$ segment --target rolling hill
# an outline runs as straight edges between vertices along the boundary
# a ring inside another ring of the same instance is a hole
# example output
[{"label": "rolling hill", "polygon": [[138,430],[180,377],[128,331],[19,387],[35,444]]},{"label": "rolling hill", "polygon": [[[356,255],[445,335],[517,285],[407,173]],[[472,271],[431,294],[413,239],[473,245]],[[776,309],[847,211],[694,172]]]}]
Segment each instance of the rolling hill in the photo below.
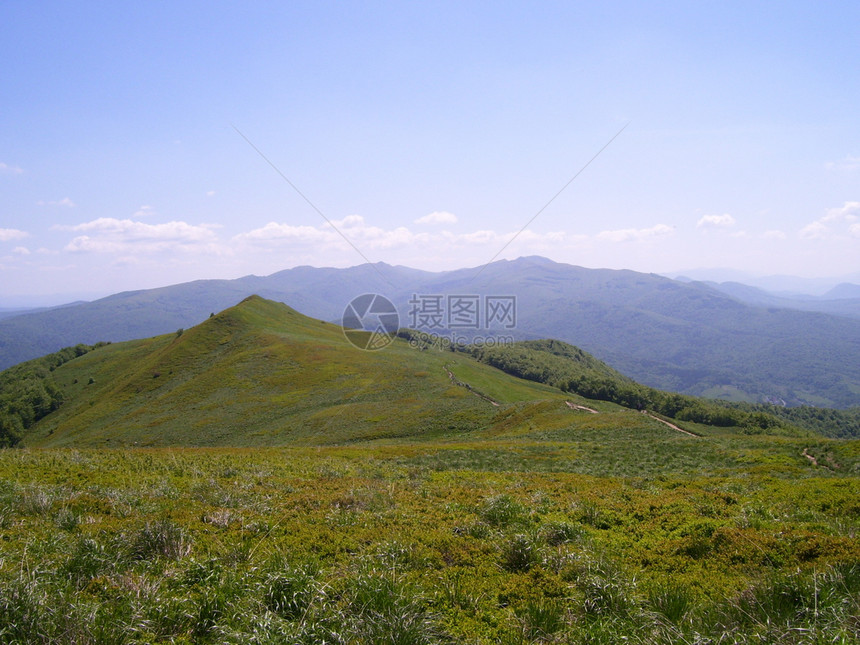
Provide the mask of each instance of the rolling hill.
[{"label": "rolling hill", "polygon": [[27,430],[23,443],[34,446],[207,445],[251,445],[321,444],[401,437],[428,439],[438,436],[460,436],[493,427],[498,407],[458,383],[453,375],[465,371],[494,397],[507,401],[528,400],[554,401],[554,414],[566,415],[562,392],[545,386],[515,379],[452,352],[419,351],[402,340],[379,352],[361,351],[348,343],[340,327],[303,316],[287,306],[254,296],[184,332],[99,347],[57,367],[50,374],[63,395],[63,404]]},{"label": "rolling hill", "polygon": [[192,282],[158,289],[117,294],[94,302],[0,319],[0,368],[78,343],[113,342],[165,333],[195,324],[251,294],[282,301],[305,314],[330,321],[339,320],[346,303],[365,291],[386,294],[399,308],[402,325],[412,326],[409,301],[414,294],[516,295],[517,299],[517,324],[510,334],[518,340],[554,338],[576,345],[645,385],[687,394],[747,402],[783,401],[787,404],[844,407],[860,405],[860,319],[775,306],[753,305],[704,283],[684,283],[655,275],[624,271],[587,269],[535,257],[495,262],[479,272],[477,268],[435,273],[379,264],[340,269],[295,268],[268,276]]},{"label": "rolling hill", "polygon": [[[70,350],[0,373],[0,420],[29,446],[235,446],[340,444],[361,441],[405,438],[411,440],[453,439],[512,436],[576,426],[574,410],[602,410],[600,424],[647,427],[666,422],[634,411],[648,407],[693,424],[747,427],[757,432],[795,432],[771,416],[763,424],[742,412],[721,423],[715,410],[689,397],[669,397],[678,405],[666,411],[657,393],[641,386],[579,349],[556,341],[528,342],[483,350],[474,346],[467,352],[428,346],[409,338],[398,338],[382,351],[361,351],[348,342],[341,327],[305,316],[282,304],[253,296],[190,329],[146,339]],[[707,410],[711,416],[696,416],[691,410]],[[28,414],[22,413],[23,401],[31,401]],[[10,424],[4,421],[16,414],[18,420]]]}]

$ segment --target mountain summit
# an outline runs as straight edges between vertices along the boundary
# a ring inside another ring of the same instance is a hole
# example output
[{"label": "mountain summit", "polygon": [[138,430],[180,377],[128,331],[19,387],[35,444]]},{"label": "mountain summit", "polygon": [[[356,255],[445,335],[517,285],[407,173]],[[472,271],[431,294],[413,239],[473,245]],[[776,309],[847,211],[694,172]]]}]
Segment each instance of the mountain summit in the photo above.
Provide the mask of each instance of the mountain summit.
[{"label": "mountain summit", "polygon": [[26,445],[60,446],[177,445],[249,445],[321,444],[396,437],[428,438],[467,433],[492,426],[498,407],[459,383],[454,374],[466,368],[473,378],[513,397],[556,400],[556,413],[564,414],[563,393],[541,385],[524,382],[451,351],[421,351],[400,339],[382,351],[361,351],[348,342],[341,327],[302,315],[285,305],[253,296],[191,328],[163,336],[103,346],[55,369],[52,374],[66,401],[25,435]]}]

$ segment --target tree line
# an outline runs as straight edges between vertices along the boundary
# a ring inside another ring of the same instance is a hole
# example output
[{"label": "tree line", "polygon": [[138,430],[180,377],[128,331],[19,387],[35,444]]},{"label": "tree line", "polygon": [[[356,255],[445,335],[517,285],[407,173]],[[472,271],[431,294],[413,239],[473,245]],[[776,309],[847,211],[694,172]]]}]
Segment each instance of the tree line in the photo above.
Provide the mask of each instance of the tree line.
[{"label": "tree line", "polygon": [[41,419],[60,407],[64,400],[64,393],[53,377],[53,372],[57,367],[108,343],[98,343],[94,345],[78,344],[40,358],[14,366],[0,373],[0,447],[12,447],[19,443],[25,431]]},{"label": "tree line", "polygon": [[520,378],[541,382],[590,399],[612,402],[631,409],[650,410],[677,420],[722,427],[738,427],[750,432],[760,432],[797,423],[788,417],[782,419],[764,410],[763,405],[758,409],[659,390],[636,383],[580,349],[559,341],[542,340],[538,341],[526,341],[495,347],[470,346],[463,349],[479,360]]}]

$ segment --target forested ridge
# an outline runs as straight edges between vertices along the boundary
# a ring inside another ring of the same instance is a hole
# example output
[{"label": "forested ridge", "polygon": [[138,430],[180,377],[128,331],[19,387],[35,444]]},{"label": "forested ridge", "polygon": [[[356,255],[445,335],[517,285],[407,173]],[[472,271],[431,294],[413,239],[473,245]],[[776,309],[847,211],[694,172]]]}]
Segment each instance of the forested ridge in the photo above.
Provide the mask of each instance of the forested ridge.
[{"label": "forested ridge", "polygon": [[470,346],[464,349],[479,360],[515,376],[548,384],[590,399],[609,401],[634,409],[648,409],[677,420],[726,427],[737,427],[749,432],[771,431],[782,426],[794,426],[832,437],[860,437],[860,409],[839,410],[806,406],[795,408],[767,405],[723,402],[663,391],[636,383],[580,349],[563,342],[554,340],[538,340],[493,346]]},{"label": "forested ridge", "polygon": [[38,421],[60,407],[64,400],[64,394],[53,378],[52,373],[59,366],[105,344],[99,343],[95,345],[79,344],[28,362],[20,364],[0,373],[0,447],[12,447],[20,441],[22,433]]}]

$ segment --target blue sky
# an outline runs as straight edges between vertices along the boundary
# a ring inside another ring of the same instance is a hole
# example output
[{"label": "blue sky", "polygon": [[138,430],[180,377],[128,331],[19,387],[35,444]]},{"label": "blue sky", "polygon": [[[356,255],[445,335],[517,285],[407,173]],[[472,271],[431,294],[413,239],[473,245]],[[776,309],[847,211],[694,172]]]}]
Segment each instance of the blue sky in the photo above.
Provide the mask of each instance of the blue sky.
[{"label": "blue sky", "polygon": [[499,257],[538,254],[577,265],[661,272],[727,267],[753,274],[848,277],[860,273],[860,41],[860,4],[853,2],[495,3],[174,3],[59,3],[9,1],[0,11],[0,305],[98,295],[201,278],[261,275],[298,265],[351,266],[365,261],[236,131],[243,133],[369,260],[436,270],[482,265],[495,255],[626,123],[621,134]]}]

